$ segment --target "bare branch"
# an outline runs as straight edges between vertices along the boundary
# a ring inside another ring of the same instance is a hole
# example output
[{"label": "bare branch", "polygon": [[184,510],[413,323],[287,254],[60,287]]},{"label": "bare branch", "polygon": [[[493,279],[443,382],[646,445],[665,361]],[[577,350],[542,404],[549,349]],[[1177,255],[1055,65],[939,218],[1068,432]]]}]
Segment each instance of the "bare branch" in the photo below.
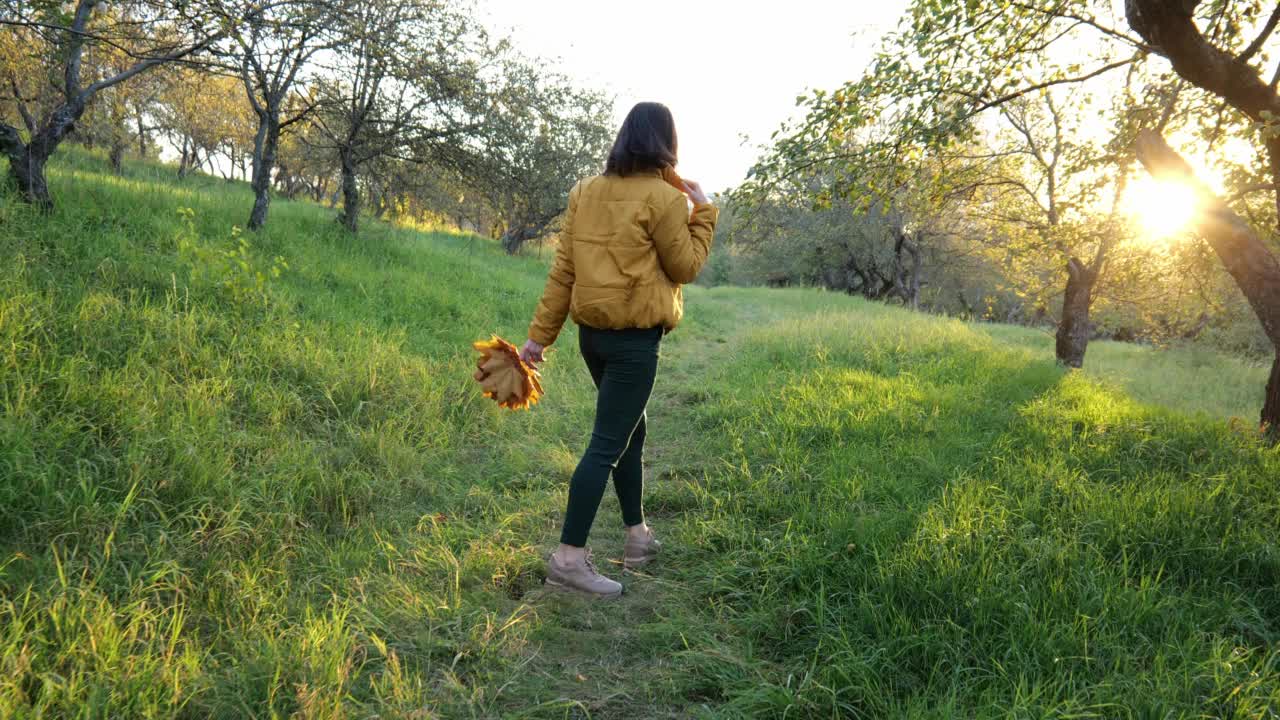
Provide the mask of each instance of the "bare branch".
[{"label": "bare branch", "polygon": [[304,107],[292,116],[281,121],[279,126],[282,131],[288,127],[310,117],[314,111],[318,108],[320,103],[317,101],[311,101],[306,103]]}]

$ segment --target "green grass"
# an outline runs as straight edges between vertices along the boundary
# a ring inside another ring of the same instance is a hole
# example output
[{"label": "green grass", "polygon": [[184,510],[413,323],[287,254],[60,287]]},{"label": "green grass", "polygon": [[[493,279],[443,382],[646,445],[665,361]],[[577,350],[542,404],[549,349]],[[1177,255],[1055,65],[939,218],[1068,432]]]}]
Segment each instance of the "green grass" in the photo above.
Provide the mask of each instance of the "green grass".
[{"label": "green grass", "polygon": [[[1085,372],[1109,387],[1126,393],[1136,400],[1214,419],[1227,418],[1243,426],[1257,425],[1270,367],[1260,361],[1235,357],[1206,347],[1186,344],[1160,351],[1136,344],[1108,341],[1094,341],[1089,344]],[[1053,339],[1046,331],[1006,325],[976,325],[1004,343],[1030,348],[1038,353],[1051,351]]]},{"label": "green grass", "polygon": [[[1086,373],[1065,374],[1051,363],[1051,337],[1023,329],[961,323],[812,291],[689,288],[687,323],[668,338],[651,414],[648,513],[670,550],[651,571],[627,575],[621,601],[595,604],[542,589],[542,556],[554,545],[567,480],[588,432],[594,398],[570,328],[545,369],[546,399],[530,413],[501,413],[472,386],[470,341],[496,332],[518,340],[542,286],[545,266],[535,258],[506,258],[485,240],[376,226],[352,240],[322,207],[276,201],[268,228],[239,256],[232,231],[250,207],[244,186],[199,177],[179,185],[154,166],[114,179],[92,155],[69,153],[53,169],[59,209],[45,218],[5,198],[0,208],[0,717],[1134,717],[1277,717],[1280,698],[1280,453],[1260,447],[1251,434],[1263,371],[1195,348],[1167,352],[1095,342]],[[600,559],[617,557],[621,541],[616,502],[608,497],[592,539]],[[275,255],[289,268],[271,278]]]}]

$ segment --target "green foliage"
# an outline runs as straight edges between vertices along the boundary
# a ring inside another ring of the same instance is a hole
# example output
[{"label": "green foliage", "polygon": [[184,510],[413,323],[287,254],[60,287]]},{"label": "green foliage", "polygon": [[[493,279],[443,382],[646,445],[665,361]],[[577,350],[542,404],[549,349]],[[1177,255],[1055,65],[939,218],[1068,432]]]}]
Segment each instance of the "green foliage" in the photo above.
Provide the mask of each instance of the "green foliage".
[{"label": "green foliage", "polygon": [[[664,341],[662,374],[652,403],[647,510],[669,549],[651,573],[626,576],[628,591],[618,603],[593,604],[540,589],[541,559],[554,545],[567,480],[589,431],[594,392],[569,329],[545,367],[546,398],[532,413],[503,413],[477,396],[469,342],[492,332],[519,338],[542,285],[546,266],[475,237],[424,234],[372,224],[357,243],[315,206],[281,201],[248,257],[286,257],[290,271],[267,283],[275,300],[252,314],[239,312],[216,282],[188,282],[190,262],[174,238],[219,249],[250,196],[246,188],[198,178],[176,186],[145,165],[118,179],[99,160],[74,153],[52,170],[57,191],[80,195],[45,217],[8,197],[0,199],[0,635],[0,716],[297,717],[1265,717],[1280,704],[1280,608],[1274,590],[1280,579],[1280,455],[1224,422],[1224,413],[1252,416],[1260,371],[1211,354],[1099,343],[1093,352],[1109,375],[1065,374],[1052,365],[1050,338],[1033,330],[933,318],[821,291],[688,288],[688,321]],[[615,502],[607,499],[591,541],[606,573],[621,547]]]},{"label": "green foliage", "polygon": [[252,253],[249,240],[238,226],[232,226],[230,236],[233,246],[224,250],[205,245],[197,232],[194,220],[195,211],[190,208],[181,208],[177,211],[182,223],[176,239],[177,248],[190,267],[189,276],[192,283],[198,285],[209,282],[220,288],[234,305],[266,307],[271,303],[273,295],[270,283],[280,278],[289,265],[282,256],[277,255],[268,262]]},{"label": "green foliage", "polygon": [[[866,211],[879,205],[902,215],[927,255],[922,305],[945,312],[1045,325],[1057,321],[1070,260],[1097,273],[1090,321],[1094,336],[1136,339],[1162,344],[1197,336],[1232,351],[1272,353],[1254,317],[1240,311],[1240,291],[1205,245],[1182,238],[1153,242],[1126,221],[1125,191],[1134,184],[1133,140],[1141,128],[1155,128],[1195,142],[1188,151],[1223,173],[1228,189],[1270,184],[1264,153],[1238,152],[1265,139],[1270,121],[1252,124],[1168,70],[1129,28],[1124,4],[1090,0],[971,3],[913,0],[864,73],[835,89],[820,89],[796,99],[804,120],[781,127],[735,198],[754,215],[768,216],[777,207],[793,209],[785,227],[824,224],[842,238],[854,237]],[[1239,52],[1261,32],[1268,15],[1253,2],[1193,3],[1197,21],[1217,45]],[[745,255],[759,266],[787,267],[769,247],[770,231],[747,227]],[[1273,227],[1271,196],[1255,193],[1232,202],[1258,228]],[[814,277],[840,272],[844,253],[826,258],[810,278],[791,272],[791,282],[841,287]],[[855,211],[834,223],[821,216],[845,202]],[[998,310],[977,312],[982,297],[998,297]],[[1262,46],[1262,55],[1274,54],[1274,37]],[[797,234],[810,240],[820,235],[806,229]],[[796,219],[807,208],[815,217]]]},{"label": "green foliage", "polygon": [[484,148],[471,180],[478,194],[486,198],[497,218],[505,248],[514,253],[526,242],[544,237],[557,229],[558,220],[567,208],[569,191],[578,180],[603,171],[601,161],[608,153],[613,134],[613,102],[601,93],[576,89],[567,78],[547,72],[526,60],[512,59],[503,70],[503,80],[486,121]]}]

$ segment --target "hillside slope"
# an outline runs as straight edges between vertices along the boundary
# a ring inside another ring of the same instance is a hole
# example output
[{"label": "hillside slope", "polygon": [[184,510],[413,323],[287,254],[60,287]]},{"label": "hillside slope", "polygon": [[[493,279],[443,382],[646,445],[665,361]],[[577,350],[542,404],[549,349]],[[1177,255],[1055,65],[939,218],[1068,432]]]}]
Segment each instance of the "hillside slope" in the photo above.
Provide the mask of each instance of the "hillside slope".
[{"label": "hillside slope", "polygon": [[[598,605],[541,589],[542,557],[554,544],[567,478],[585,441],[594,399],[570,329],[545,368],[546,400],[530,413],[501,413],[472,387],[470,341],[494,332],[519,340],[545,275],[537,257],[508,259],[483,240],[375,226],[351,240],[321,207],[277,201],[266,233],[244,238],[233,231],[250,205],[245,188],[203,178],[177,185],[158,167],[115,179],[92,157],[74,154],[53,170],[59,209],[48,218],[0,198],[0,716],[215,717],[864,717],[1263,717],[1280,709],[1280,459],[1223,416],[1253,417],[1261,371],[1212,354],[1166,353],[1102,343],[1090,351],[1106,382],[1055,368],[1047,336],[1018,328],[973,326],[817,292],[690,288],[688,323],[667,339],[652,418],[648,513],[670,550],[650,573],[629,575],[622,600]],[[621,549],[616,502],[606,498],[592,540],[602,562]]]}]

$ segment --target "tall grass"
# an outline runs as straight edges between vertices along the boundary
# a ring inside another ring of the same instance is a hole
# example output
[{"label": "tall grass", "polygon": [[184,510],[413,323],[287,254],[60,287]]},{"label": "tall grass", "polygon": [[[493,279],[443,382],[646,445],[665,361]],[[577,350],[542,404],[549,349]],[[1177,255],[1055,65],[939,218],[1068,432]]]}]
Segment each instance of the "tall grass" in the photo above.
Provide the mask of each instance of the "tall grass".
[{"label": "tall grass", "polygon": [[[545,266],[535,258],[506,258],[486,240],[373,225],[357,239],[344,235],[323,207],[276,201],[269,226],[241,249],[234,230],[251,203],[244,186],[199,177],[180,184],[154,165],[117,179],[93,155],[73,154],[52,169],[58,210],[44,217],[7,198],[0,206],[0,716],[173,717],[1273,717],[1280,709],[1280,489],[1280,458],[1226,416],[1252,417],[1259,372],[1217,355],[1095,344],[1089,359],[1099,375],[1065,374],[1052,365],[1048,339],[1016,329],[962,324],[817,292],[690,288],[688,323],[664,342],[662,374],[653,404],[648,511],[669,549],[652,572],[625,576],[629,590],[617,604],[593,604],[541,589],[542,556],[553,545],[567,477],[585,440],[594,397],[569,328],[546,367],[547,398],[532,413],[500,413],[471,387],[469,342],[493,332],[519,339],[542,284]],[[592,537],[602,561],[619,550],[618,512],[609,499]]]}]

